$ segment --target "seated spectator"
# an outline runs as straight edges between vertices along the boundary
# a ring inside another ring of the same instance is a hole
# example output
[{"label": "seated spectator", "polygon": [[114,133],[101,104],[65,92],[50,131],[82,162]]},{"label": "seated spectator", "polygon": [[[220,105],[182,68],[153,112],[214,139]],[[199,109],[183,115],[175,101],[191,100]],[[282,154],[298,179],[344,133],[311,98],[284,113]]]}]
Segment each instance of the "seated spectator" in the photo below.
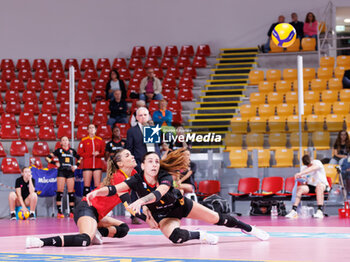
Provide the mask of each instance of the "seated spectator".
[{"label": "seated spectator", "polygon": [[168,144],[164,142],[163,142],[160,147],[160,153],[161,159],[165,159],[167,156],[170,151],[171,153],[171,150]]},{"label": "seated spectator", "polygon": [[312,12],[308,12],[306,16],[305,21],[303,28],[304,33],[304,37],[314,38],[318,38],[317,37],[318,28],[317,30],[318,23],[316,19],[314,14]]},{"label": "seated spectator", "polygon": [[333,147],[333,156],[331,160],[330,159],[330,164],[340,165],[341,166],[343,162],[348,156],[350,153],[350,143],[349,136],[347,132],[347,131],[344,130],[339,132],[337,138]]},{"label": "seated spectator", "polygon": [[318,160],[311,160],[309,155],[304,155],[302,158],[303,165],[300,172],[295,174],[295,179],[302,180],[304,184],[302,184],[297,187],[296,197],[291,210],[289,214],[286,215],[286,218],[298,218],[297,208],[301,200],[302,195],[310,193],[316,193],[317,203],[318,207],[317,211],[314,216],[314,218],[323,218],[324,216],[323,212],[324,196],[324,192],[330,190],[323,164]]},{"label": "seated spectator", "polygon": [[304,23],[300,21],[298,21],[298,17],[296,13],[294,11],[291,15],[292,22],[289,23],[295,28],[297,36],[300,40],[303,38],[304,34],[303,27],[304,27]]},{"label": "seated spectator", "polygon": [[161,100],[162,98],[162,88],[160,80],[156,77],[155,76],[153,68],[148,68],[147,71],[147,76],[141,80],[140,87],[140,99],[145,101],[146,102],[153,99],[154,100]]},{"label": "seated spectator", "polygon": [[35,191],[35,181],[32,177],[31,170],[29,167],[24,167],[21,172],[22,176],[16,179],[15,186],[15,192],[10,192],[9,197],[10,217],[11,221],[16,219],[16,215],[15,208],[21,206],[24,213],[25,212],[29,212],[26,206],[30,206],[30,210],[29,219],[33,220],[36,219],[35,212],[36,207],[37,203],[37,195]]},{"label": "seated spectator", "polygon": [[126,140],[121,138],[121,134],[120,130],[118,126],[114,126],[112,130],[112,140],[106,143],[105,152],[105,159],[108,160],[111,156],[113,157],[117,151],[124,148],[125,146]]},{"label": "seated spectator", "polygon": [[159,110],[158,110],[153,113],[153,121],[155,125],[164,126],[171,126],[172,120],[172,112],[168,110],[167,109],[167,101],[164,99],[162,99],[159,103]]},{"label": "seated spectator", "polygon": [[127,116],[127,112],[128,108],[127,104],[125,100],[121,98],[121,90],[115,90],[113,94],[114,94],[114,99],[110,101],[109,107],[111,114],[110,112],[110,117],[108,120],[107,124],[111,126],[112,129],[114,125],[116,123],[128,123]]},{"label": "seated spectator", "polygon": [[[195,163],[191,161],[190,160],[190,165],[188,169],[186,170],[182,170],[181,173],[179,181],[179,189],[183,191],[185,193],[194,193],[195,191],[195,176],[196,170],[197,168]],[[188,150],[186,150],[186,154],[189,159],[190,157],[190,151]]]},{"label": "seated spectator", "polygon": [[[171,141],[170,148],[173,150],[175,150],[183,147],[191,149],[192,145],[191,146],[191,141],[186,141],[186,133],[184,128],[182,127],[184,126],[178,126],[176,129],[176,134],[178,139],[175,141]],[[179,137],[182,136],[184,137],[184,139],[183,141],[179,141]]]},{"label": "seated spectator", "polygon": [[[137,125],[136,112],[137,109],[141,107],[145,107],[146,109],[146,104],[144,100],[138,100],[136,103],[136,107],[135,111],[132,115],[130,122],[131,127],[133,127]],[[148,122],[153,119],[151,117],[149,114],[149,118]]]},{"label": "seated spectator", "polygon": [[114,98],[113,94],[115,90],[121,90],[122,94],[122,99],[126,99],[126,90],[125,85],[123,80],[120,80],[120,78],[119,74],[117,70],[113,69],[110,73],[110,80],[107,82],[106,87],[106,100],[114,99]]},{"label": "seated spectator", "polygon": [[280,15],[277,22],[272,24],[270,27],[270,28],[267,34],[268,38],[267,42],[266,43],[263,47],[263,50],[261,50],[265,53],[268,53],[270,50],[270,45],[271,35],[275,26],[281,23],[284,23],[285,21],[285,17],[282,15]]},{"label": "seated spectator", "polygon": [[345,70],[344,75],[342,81],[344,90],[345,89],[350,89],[350,70]]}]

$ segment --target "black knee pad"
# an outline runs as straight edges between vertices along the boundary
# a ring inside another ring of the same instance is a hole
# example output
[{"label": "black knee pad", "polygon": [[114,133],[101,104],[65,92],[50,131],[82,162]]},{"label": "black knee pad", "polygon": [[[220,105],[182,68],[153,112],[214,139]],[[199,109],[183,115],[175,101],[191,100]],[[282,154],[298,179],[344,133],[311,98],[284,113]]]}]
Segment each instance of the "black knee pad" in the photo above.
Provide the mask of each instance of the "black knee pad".
[{"label": "black knee pad", "polygon": [[84,233],[82,234],[72,235],[68,235],[64,236],[64,246],[89,246],[91,242],[91,240],[88,234]]},{"label": "black knee pad", "polygon": [[129,230],[129,228],[127,224],[124,223],[118,226],[115,226],[117,232],[116,233],[113,237],[118,238],[122,238],[126,236]]},{"label": "black knee pad", "polygon": [[56,192],[56,202],[61,202],[61,201],[63,197],[63,192]]},{"label": "black knee pad", "polygon": [[175,244],[181,243],[185,242],[189,240],[189,232],[190,231],[179,228],[175,228],[169,237],[169,241],[170,240]]},{"label": "black knee pad", "polygon": [[90,188],[91,187],[84,187],[83,197],[84,196],[85,196],[91,191]]},{"label": "black knee pad", "polygon": [[75,200],[75,196],[74,192],[70,192],[72,193],[68,193],[69,201],[71,204],[73,202],[74,204]]},{"label": "black knee pad", "polygon": [[109,232],[108,228],[103,227],[99,227],[98,230],[101,234],[103,237],[107,237],[109,233]]},{"label": "black knee pad", "polygon": [[228,215],[230,214],[225,214],[219,213],[219,222],[215,224],[219,225],[223,225],[227,227],[237,227],[239,222],[237,219],[232,216]]}]

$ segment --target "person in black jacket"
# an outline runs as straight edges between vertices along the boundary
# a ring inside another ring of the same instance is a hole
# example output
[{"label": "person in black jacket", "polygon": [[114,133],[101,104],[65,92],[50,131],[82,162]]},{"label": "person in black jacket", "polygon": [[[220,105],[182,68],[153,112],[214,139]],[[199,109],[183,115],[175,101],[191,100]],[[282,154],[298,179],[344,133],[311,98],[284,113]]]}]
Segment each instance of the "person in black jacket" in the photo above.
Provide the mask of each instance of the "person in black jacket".
[{"label": "person in black jacket", "polygon": [[126,102],[125,99],[122,99],[122,94],[121,90],[115,90],[114,93],[114,99],[110,101],[109,107],[111,114],[110,112],[110,117],[108,120],[107,124],[111,126],[112,130],[115,123],[128,123],[127,117],[127,113],[128,107]]},{"label": "person in black jacket", "polygon": [[282,15],[281,14],[278,18],[278,22],[274,23],[271,25],[269,30],[267,34],[268,38],[267,42],[266,43],[263,47],[263,51],[264,53],[268,53],[270,50],[270,44],[271,36],[272,32],[276,25],[281,24],[279,23],[284,23],[285,21],[285,17]]},{"label": "person in black jacket", "polygon": [[107,82],[106,87],[106,100],[112,100],[114,99],[114,95],[113,94],[115,90],[121,90],[122,94],[122,99],[126,99],[126,89],[125,84],[123,80],[120,80],[120,76],[117,70],[111,70],[110,75],[110,80]]},{"label": "person in black jacket", "polygon": [[303,22],[299,21],[298,22],[298,17],[296,13],[294,11],[291,15],[292,22],[289,23],[295,28],[297,36],[300,40],[303,38],[304,34],[303,30],[304,24]]},{"label": "person in black jacket", "polygon": [[345,70],[344,75],[342,81],[344,90],[345,89],[350,89],[350,70]]}]

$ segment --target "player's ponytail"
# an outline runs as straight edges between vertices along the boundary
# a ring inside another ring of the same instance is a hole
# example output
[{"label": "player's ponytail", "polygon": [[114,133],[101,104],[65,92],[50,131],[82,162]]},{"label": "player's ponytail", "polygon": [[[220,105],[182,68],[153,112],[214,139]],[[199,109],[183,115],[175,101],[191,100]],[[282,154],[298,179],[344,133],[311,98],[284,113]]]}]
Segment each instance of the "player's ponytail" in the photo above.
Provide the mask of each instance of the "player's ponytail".
[{"label": "player's ponytail", "polygon": [[[174,172],[179,171],[186,170],[189,168],[187,164],[186,165],[185,157],[184,153],[189,149],[186,148],[182,148],[178,149],[169,153],[166,158],[160,161],[160,167],[165,170],[169,172]],[[180,175],[179,173],[178,177]]]},{"label": "player's ponytail", "polygon": [[102,186],[106,186],[111,185],[111,180],[113,175],[119,168],[117,163],[121,161],[121,152],[126,149],[120,149],[122,150],[117,150],[114,156],[113,157],[109,157],[107,161],[107,174],[103,181],[102,182]]}]

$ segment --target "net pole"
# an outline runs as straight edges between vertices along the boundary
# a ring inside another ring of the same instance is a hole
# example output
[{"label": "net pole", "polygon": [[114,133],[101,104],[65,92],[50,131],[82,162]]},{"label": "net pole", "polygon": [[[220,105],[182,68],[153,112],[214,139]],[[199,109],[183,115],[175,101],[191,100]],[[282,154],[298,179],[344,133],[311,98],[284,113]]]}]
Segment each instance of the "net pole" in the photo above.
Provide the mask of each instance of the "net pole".
[{"label": "net pole", "polygon": [[69,114],[71,125],[71,146],[74,150],[74,131],[75,113],[75,73],[74,75],[75,71],[74,66],[70,66],[69,69],[69,103],[70,111],[69,109],[70,114]]},{"label": "net pole", "polygon": [[303,57],[299,55],[297,56],[298,84],[298,112],[299,132],[299,157],[300,169],[301,171],[302,161],[302,115],[304,115],[304,96],[303,77]]}]

